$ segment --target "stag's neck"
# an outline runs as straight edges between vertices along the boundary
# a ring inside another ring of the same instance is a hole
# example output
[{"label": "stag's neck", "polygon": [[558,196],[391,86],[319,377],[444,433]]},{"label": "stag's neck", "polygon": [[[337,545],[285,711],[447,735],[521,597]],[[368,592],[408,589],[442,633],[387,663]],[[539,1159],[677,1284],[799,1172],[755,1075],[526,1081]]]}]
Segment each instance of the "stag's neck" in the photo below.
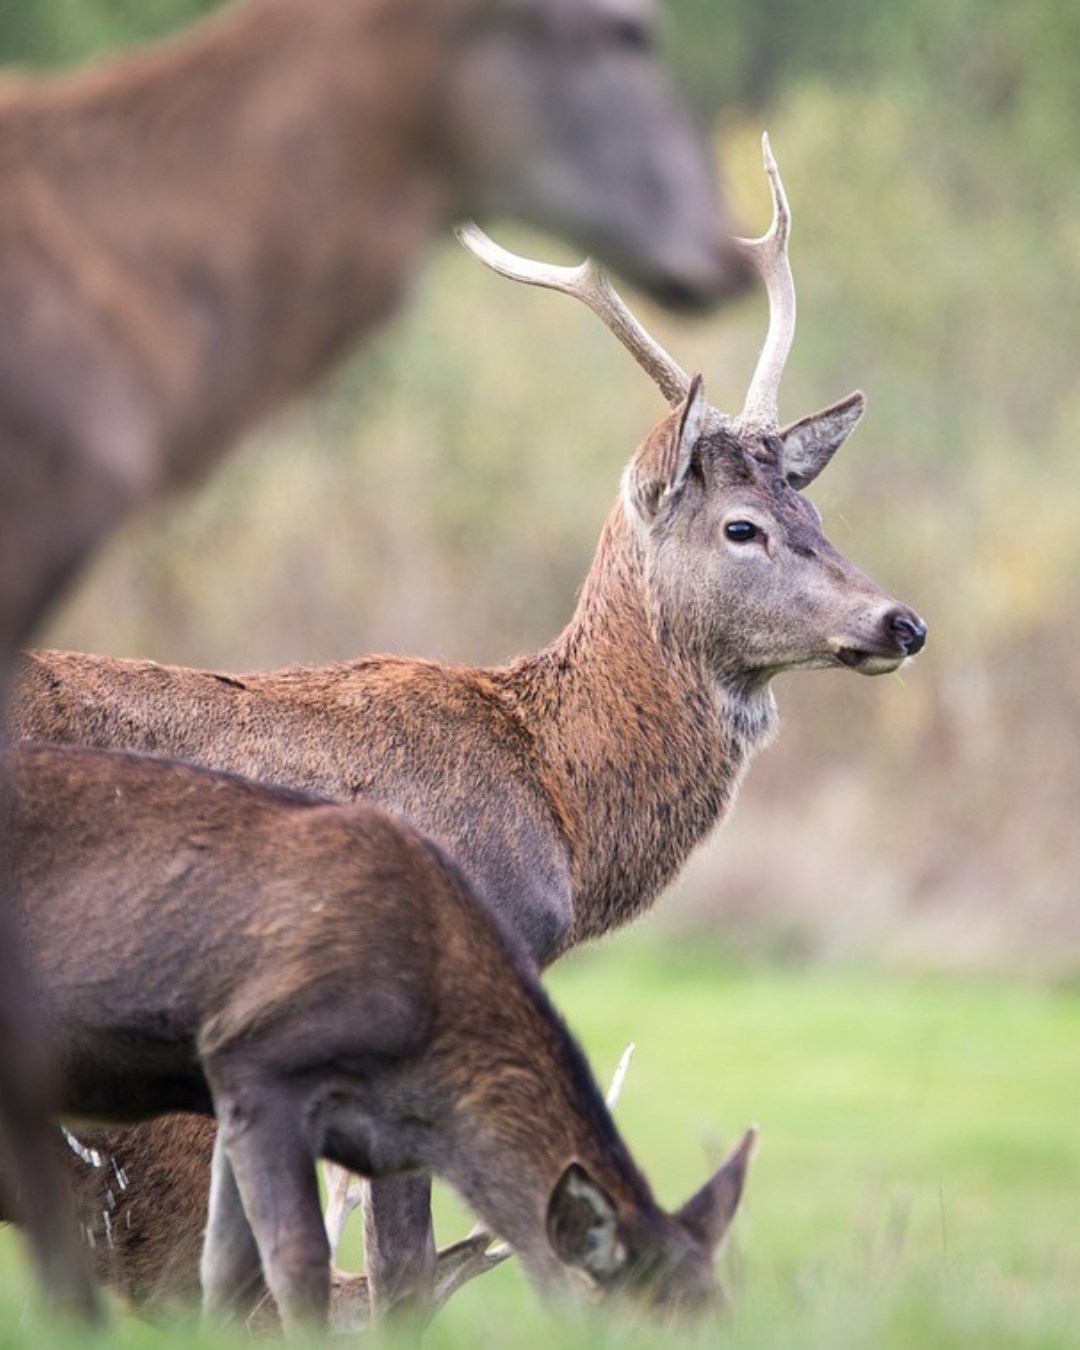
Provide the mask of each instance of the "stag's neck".
[{"label": "stag's neck", "polygon": [[557,640],[537,655],[518,661],[507,670],[507,687],[527,725],[534,729],[550,792],[561,809],[572,854],[574,925],[568,946],[626,922],[651,903],[730,808],[749,760],[769,739],[775,722],[775,706],[769,686],[732,676],[721,680],[700,656],[678,648],[649,599],[641,550],[620,504],[610,516],[574,618]]}]

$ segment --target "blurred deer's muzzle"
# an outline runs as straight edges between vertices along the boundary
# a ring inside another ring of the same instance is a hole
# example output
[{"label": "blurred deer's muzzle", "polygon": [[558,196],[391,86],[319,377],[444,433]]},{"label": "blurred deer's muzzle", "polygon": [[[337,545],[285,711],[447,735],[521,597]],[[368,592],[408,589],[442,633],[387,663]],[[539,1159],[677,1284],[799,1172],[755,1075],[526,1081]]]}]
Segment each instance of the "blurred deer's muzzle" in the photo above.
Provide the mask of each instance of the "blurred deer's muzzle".
[{"label": "blurred deer's muzzle", "polygon": [[655,301],[670,309],[686,313],[700,312],[739,295],[749,289],[756,275],[748,259],[735,248],[731,240],[726,238],[696,261],[696,266],[684,266],[641,276],[637,279]]}]

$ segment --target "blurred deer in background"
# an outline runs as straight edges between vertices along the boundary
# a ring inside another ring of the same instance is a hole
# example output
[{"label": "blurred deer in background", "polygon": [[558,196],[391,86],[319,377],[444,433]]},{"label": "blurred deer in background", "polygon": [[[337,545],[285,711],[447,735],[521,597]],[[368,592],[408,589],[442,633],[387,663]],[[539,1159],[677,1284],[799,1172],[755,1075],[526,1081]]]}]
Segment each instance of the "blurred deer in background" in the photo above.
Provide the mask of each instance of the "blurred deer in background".
[{"label": "blurred deer in background", "polygon": [[[5,80],[0,87],[0,652],[0,712],[11,658],[73,573],[124,514],[154,493],[198,476],[251,424],[316,378],[355,340],[392,314],[435,236],[466,214],[517,216],[581,242],[668,303],[705,304],[740,284],[741,273],[706,155],[661,76],[653,52],[652,0],[263,0],[230,7],[180,37],[77,74]],[[88,1310],[91,1292],[58,1214],[57,1183],[35,1138],[39,1109],[32,1022],[0,896],[0,1141],[16,1154],[19,1174],[41,1180],[24,1213],[52,1296]]]},{"label": "blurred deer in background", "polygon": [[176,1109],[214,1115],[219,1122],[202,1265],[205,1306],[215,1316],[245,1315],[264,1275],[287,1331],[328,1322],[331,1266],[314,1165],[319,1156],[373,1177],[424,1167],[445,1175],[486,1222],[510,1241],[534,1284],[549,1296],[572,1291],[567,1270],[581,1270],[600,1293],[635,1297],[646,1306],[677,1312],[721,1300],[711,1261],[738,1205],[753,1140],[751,1131],[712,1179],[673,1216],[661,1211],[616,1130],[585,1060],[539,985],[533,965],[441,851],[370,803],[339,805],[168,761],[67,747],[31,747],[9,754],[10,889],[58,1068],[57,1111],[129,1121]]},{"label": "blurred deer in background", "polygon": [[0,500],[6,504],[0,556],[0,642],[13,647],[108,526],[151,491],[194,477],[259,417],[310,382],[355,340],[396,309],[434,237],[467,214],[522,216],[594,248],[660,298],[688,303],[712,301],[742,277],[706,158],[668,92],[651,51],[651,4],[639,0],[263,0],[229,8],[182,37],[72,76],[7,81],[0,89],[0,181],[5,207],[0,225]]},{"label": "blurred deer in background", "polygon": [[[872,675],[895,670],[924,646],[926,625],[839,554],[823,535],[819,514],[800,491],[820,472],[863,414],[861,393],[782,428],[778,418],[779,381],[795,328],[794,288],[787,256],[789,214],[780,179],[766,145],[775,216],[768,235],[743,247],[766,281],[770,306],[769,333],[741,415],[731,420],[705,403],[700,378],[690,379],[639,327],[595,268],[552,270],[482,246],[499,268],[523,280],[572,290],[596,308],[653,374],[673,407],[635,451],[570,624],[547,648],[498,668],[473,668],[391,656],[237,676],[70,653],[39,653],[26,656],[14,700],[13,730],[24,738],[156,751],[342,799],[369,795],[440,842],[543,966],[576,944],[627,922],[648,906],[730,808],[747,763],[775,726],[772,678],[785,670],[835,667]],[[411,1180],[373,1184],[365,1220],[376,1308],[430,1289],[435,1257],[425,1183]],[[206,1181],[184,1232],[176,1211],[138,1204],[116,1251],[102,1254],[100,1271],[136,1298],[153,1300],[186,1287],[181,1252],[193,1252],[205,1210]],[[200,1156],[205,1179],[213,1143],[213,1124],[195,1120],[93,1137],[95,1147],[118,1158],[129,1179],[124,1205],[193,1174],[185,1148]],[[69,1164],[87,1216],[101,1210],[101,1182],[72,1156]]]}]

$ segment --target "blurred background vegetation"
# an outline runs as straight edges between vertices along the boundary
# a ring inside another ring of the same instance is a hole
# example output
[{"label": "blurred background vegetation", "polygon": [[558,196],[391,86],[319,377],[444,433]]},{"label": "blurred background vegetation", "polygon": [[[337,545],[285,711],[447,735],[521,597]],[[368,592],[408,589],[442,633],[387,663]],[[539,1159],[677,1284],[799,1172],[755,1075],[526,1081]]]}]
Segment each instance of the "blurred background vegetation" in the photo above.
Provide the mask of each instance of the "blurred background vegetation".
[{"label": "blurred background vegetation", "polygon": [[[1061,978],[1080,972],[1080,515],[1078,341],[1080,330],[1079,7],[1069,0],[1032,0],[1026,6],[931,0],[868,7],[851,0],[670,0],[666,38],[672,63],[713,136],[740,219],[756,233],[768,216],[758,137],[768,127],[792,198],[800,325],[784,388],[783,415],[794,418],[861,385],[870,397],[867,421],[813,492],[834,542],[929,619],[929,648],[903,677],[868,682],[845,672],[790,676],[777,682],[784,732],[753,769],[734,817],[648,922],[680,933],[709,934],[733,957],[1015,971]],[[658,397],[597,321],[562,297],[510,289],[447,244],[420,280],[409,313],[345,366],[314,401],[281,417],[206,487],[143,518],[113,543],[42,637],[43,642],[239,670],[386,650],[489,663],[545,642],[568,618],[626,457],[662,410]],[[0,55],[29,67],[66,64],[160,32],[213,7],[209,0],[38,0],[0,7]],[[637,308],[684,365],[703,370],[716,405],[738,408],[766,323],[758,296],[696,325]],[[557,257],[548,241],[508,234],[511,242]]]}]

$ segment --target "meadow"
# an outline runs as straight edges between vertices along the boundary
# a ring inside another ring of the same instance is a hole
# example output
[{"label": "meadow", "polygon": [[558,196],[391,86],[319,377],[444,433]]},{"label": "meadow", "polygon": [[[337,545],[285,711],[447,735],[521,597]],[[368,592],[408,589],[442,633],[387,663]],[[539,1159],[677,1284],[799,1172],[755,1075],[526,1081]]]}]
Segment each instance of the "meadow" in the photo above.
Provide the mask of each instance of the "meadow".
[{"label": "meadow", "polygon": [[[877,1347],[1072,1347],[1080,1322],[1080,989],[993,980],[960,980],[859,970],[740,965],[706,944],[672,944],[640,931],[565,962],[549,979],[556,998],[585,1044],[600,1080],[607,1081],[628,1039],[638,1046],[617,1111],[621,1126],[664,1203],[680,1204],[749,1122],[758,1124],[760,1140],[742,1210],[720,1267],[733,1307],[724,1325],[673,1333],[592,1314],[567,1321],[544,1312],[512,1263],[467,1287],[444,1309],[425,1342],[433,1350],[474,1347],[691,1345]],[[10,1232],[0,1239],[0,1348],[41,1350],[88,1344],[88,1337],[22,1311],[24,1274],[18,1245]],[[112,1348],[227,1345],[240,1339],[187,1326],[162,1330],[119,1315],[99,1342]],[[449,1195],[442,1195],[437,1219],[443,1242],[464,1234],[470,1222]],[[354,1238],[346,1241],[346,1263],[359,1259]]]}]

